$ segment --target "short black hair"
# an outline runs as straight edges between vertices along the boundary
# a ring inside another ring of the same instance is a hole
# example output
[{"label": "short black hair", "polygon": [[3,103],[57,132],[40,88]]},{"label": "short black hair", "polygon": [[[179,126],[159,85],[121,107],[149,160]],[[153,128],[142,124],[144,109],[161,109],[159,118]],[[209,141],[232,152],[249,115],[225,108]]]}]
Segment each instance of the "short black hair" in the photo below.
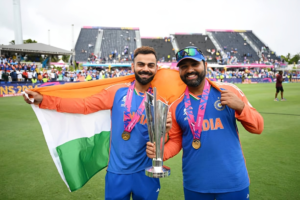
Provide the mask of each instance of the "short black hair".
[{"label": "short black hair", "polygon": [[153,54],[155,57],[157,61],[157,56],[155,51],[154,48],[147,46],[143,46],[139,48],[137,48],[134,52],[134,56],[133,61],[135,57],[139,54]]}]

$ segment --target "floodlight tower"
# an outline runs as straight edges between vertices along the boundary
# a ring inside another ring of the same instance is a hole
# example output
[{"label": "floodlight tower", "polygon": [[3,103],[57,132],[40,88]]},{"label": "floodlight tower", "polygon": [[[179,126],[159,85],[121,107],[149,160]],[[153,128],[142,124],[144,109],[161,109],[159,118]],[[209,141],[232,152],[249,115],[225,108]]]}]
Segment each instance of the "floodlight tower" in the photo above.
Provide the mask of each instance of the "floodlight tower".
[{"label": "floodlight tower", "polygon": [[15,44],[23,44],[22,28],[21,15],[20,4],[20,0],[13,0],[14,12],[14,23],[15,39]]}]

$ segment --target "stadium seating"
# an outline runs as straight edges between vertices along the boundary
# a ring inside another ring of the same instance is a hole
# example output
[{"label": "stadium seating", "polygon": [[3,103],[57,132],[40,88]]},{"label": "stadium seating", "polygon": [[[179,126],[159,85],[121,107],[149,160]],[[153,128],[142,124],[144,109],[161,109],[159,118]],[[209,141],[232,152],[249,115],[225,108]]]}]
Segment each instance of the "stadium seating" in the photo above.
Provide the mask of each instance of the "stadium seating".
[{"label": "stadium seating", "polygon": [[[219,30],[208,29],[207,31],[208,35],[177,33],[164,38],[144,37],[141,38],[139,28],[105,27],[92,27],[86,26],[81,29],[75,48],[76,53],[75,58],[76,62],[86,62],[91,61],[95,64],[117,62],[115,63],[132,62],[132,58],[134,50],[141,45],[146,46],[151,46],[156,50],[159,62],[175,62],[175,52],[178,50],[188,46],[196,46],[201,50],[206,58],[207,62],[215,63],[221,61],[221,54],[223,57],[223,64],[227,63],[226,58],[226,53],[231,55],[230,64],[243,63],[248,62],[253,63],[260,60],[261,54],[258,54],[258,50],[261,51],[261,48],[267,46],[251,31]],[[264,61],[268,62],[276,60],[280,60],[272,50],[266,49],[263,53]]]},{"label": "stadium seating", "polygon": [[[266,45],[251,31],[249,31],[244,33],[254,44],[261,52],[261,48],[263,47],[265,47],[268,45]],[[267,58],[269,54],[270,55],[269,59],[280,60],[276,55],[275,52],[273,54],[272,51],[269,51],[264,53],[264,54]]]},{"label": "stadium seating", "polygon": [[[254,62],[259,60],[259,58],[257,54],[249,44],[245,42],[241,35],[237,32],[212,32],[213,37],[214,37],[222,48],[226,47],[226,50],[224,50],[225,53],[230,52],[233,50],[237,49],[236,53],[234,55],[238,60],[238,62],[244,62],[244,54],[248,54],[251,56],[247,56],[247,58],[250,62]],[[229,55],[233,56],[232,53]],[[246,43],[246,45],[243,44]]]},{"label": "stadium seating", "polygon": [[[110,57],[108,56],[113,54],[111,53],[116,51],[119,56],[120,53],[120,58],[125,60],[130,61],[131,56],[136,48],[136,35],[134,30],[130,30],[118,29],[120,30],[112,29],[104,29],[104,30],[101,47],[101,53],[100,57]],[[124,52],[126,46],[126,49],[128,46],[127,52]],[[115,56],[115,59],[117,59],[117,56]]]},{"label": "stadium seating", "polygon": [[97,38],[96,38],[98,34],[98,29],[92,29],[82,28],[81,30],[75,46],[75,51],[76,55],[75,58],[76,62],[87,62],[89,55],[94,52],[95,45]]},{"label": "stadium seating", "polygon": [[[98,58],[105,58],[103,62],[111,62],[115,61],[118,62],[118,55],[120,55],[120,60],[130,61],[131,55],[136,48],[136,30],[139,29],[128,28],[92,27],[83,27],[80,32],[75,48],[76,55],[75,58],[77,62],[87,62],[89,57],[93,54]],[[102,30],[102,34],[98,34],[101,32]]]},{"label": "stadium seating", "polygon": [[[207,62],[217,62],[216,57],[217,52],[216,48],[210,39],[207,35],[197,34],[191,34],[187,35],[181,34],[175,34],[175,38],[180,49],[183,49],[184,47],[191,46],[195,46],[199,48],[203,53],[206,58]],[[210,52],[206,51],[209,50]]]},{"label": "stadium seating", "polygon": [[170,37],[162,38],[143,38],[142,36],[142,45],[145,46],[149,46],[154,48],[157,54],[158,60],[161,62],[171,62],[173,57],[174,62],[175,60],[175,52],[173,49],[173,48]]}]

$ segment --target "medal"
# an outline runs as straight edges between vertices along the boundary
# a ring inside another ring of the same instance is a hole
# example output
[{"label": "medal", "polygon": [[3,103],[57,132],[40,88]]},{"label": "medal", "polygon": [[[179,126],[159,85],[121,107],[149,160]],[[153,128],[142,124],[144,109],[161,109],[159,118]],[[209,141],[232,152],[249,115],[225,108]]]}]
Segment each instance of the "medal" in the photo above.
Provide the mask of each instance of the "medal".
[{"label": "medal", "polygon": [[201,143],[200,140],[194,139],[192,143],[193,148],[195,149],[199,149],[201,147]]},{"label": "medal", "polygon": [[122,139],[126,141],[130,139],[130,133],[126,131],[125,130],[122,134]]},{"label": "medal", "polygon": [[[132,130],[135,126],[136,124],[139,120],[145,108],[145,107],[144,103],[146,99],[146,94],[144,97],[141,103],[133,117],[132,118],[130,113],[131,105],[134,90],[135,80],[130,86],[127,92],[127,94],[125,104],[124,119],[124,131],[122,134],[122,138],[126,141],[130,139],[130,134]],[[152,93],[152,89],[150,86],[147,92]]]},{"label": "medal", "polygon": [[195,119],[193,114],[192,105],[190,99],[188,87],[187,87],[185,91],[184,102],[185,107],[189,125],[192,133],[193,137],[192,147],[195,149],[199,149],[201,146],[200,137],[201,139],[202,125],[203,121],[210,91],[210,84],[206,78],[205,80],[205,84],[203,90],[202,95],[198,109],[198,112],[196,120]]}]

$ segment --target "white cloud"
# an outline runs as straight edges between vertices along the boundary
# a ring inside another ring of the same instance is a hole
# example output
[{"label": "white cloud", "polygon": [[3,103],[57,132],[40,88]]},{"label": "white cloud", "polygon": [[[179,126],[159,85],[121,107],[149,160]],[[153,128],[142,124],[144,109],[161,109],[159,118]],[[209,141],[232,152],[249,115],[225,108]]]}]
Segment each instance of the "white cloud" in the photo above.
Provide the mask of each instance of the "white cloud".
[{"label": "white cloud", "polygon": [[[75,42],[82,26],[136,27],[140,28],[142,36],[163,37],[175,32],[198,33],[204,33],[206,29],[227,29],[252,30],[272,49],[278,53],[286,55],[288,53],[296,54],[300,52],[300,42],[299,38],[300,32],[298,12],[300,7],[300,0],[287,0],[283,2],[278,0],[255,0],[251,1],[231,0],[223,1],[225,0],[204,1],[194,0],[175,0],[171,1],[155,0],[150,1],[124,0],[105,1],[85,0],[21,0],[21,9],[23,33],[23,38],[26,39],[30,38],[42,43],[48,44],[48,29],[50,29],[51,45],[69,50],[72,48],[71,28],[71,24],[75,24]],[[1,10],[0,17],[0,44],[5,44],[14,39],[13,28],[13,5],[12,0],[0,0],[0,6]]]}]

